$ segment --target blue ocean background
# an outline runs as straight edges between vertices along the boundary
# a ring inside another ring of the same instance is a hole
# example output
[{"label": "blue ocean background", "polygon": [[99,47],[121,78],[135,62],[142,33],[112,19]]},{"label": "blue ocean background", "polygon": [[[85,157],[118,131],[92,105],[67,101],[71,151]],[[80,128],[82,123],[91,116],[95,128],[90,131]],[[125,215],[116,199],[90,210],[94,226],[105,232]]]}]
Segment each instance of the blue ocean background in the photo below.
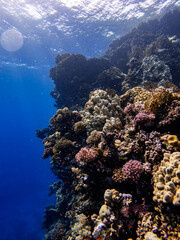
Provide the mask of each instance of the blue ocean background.
[{"label": "blue ocean background", "polygon": [[[43,214],[45,207],[55,202],[54,196],[49,197],[49,185],[56,179],[50,169],[50,165],[48,161],[41,158],[43,151],[43,145],[40,140],[35,136],[36,129],[41,129],[45,127],[49,124],[49,120],[55,113],[54,101],[50,94],[54,87],[53,83],[49,77],[49,69],[55,65],[55,54],[64,52],[84,54],[87,57],[96,57],[102,55],[108,47],[108,44],[113,40],[129,31],[140,22],[149,18],[159,16],[174,7],[178,6],[179,1],[160,1],[163,6],[162,11],[154,11],[159,9],[159,1],[155,1],[144,10],[144,15],[138,17],[137,9],[132,9],[131,13],[136,13],[131,19],[126,15],[122,18],[118,18],[121,12],[111,13],[104,12],[104,7],[109,1],[99,1],[104,4],[95,4],[96,12],[77,18],[77,14],[85,14],[84,6],[91,3],[91,8],[94,1],[82,1],[84,5],[66,5],[66,3],[72,1],[51,1],[49,8],[57,11],[53,14],[45,15],[39,10],[41,5],[42,11],[46,11],[46,6],[43,7],[43,1],[17,1],[18,4],[11,1],[7,3],[2,0],[0,8],[0,35],[8,29],[15,28],[22,33],[24,40],[24,44],[20,50],[13,52],[8,52],[0,45],[0,124],[1,128],[0,147],[1,151],[0,162],[0,240],[38,240],[43,239],[44,231],[42,230]],[[123,1],[124,8],[131,5],[133,1]],[[112,1],[118,6],[122,6],[121,1]],[[61,19],[62,26],[59,25],[58,19]],[[37,12],[42,15],[38,18]],[[98,13],[101,13],[101,20]],[[28,13],[27,6],[30,8]],[[36,16],[34,12],[36,9]]]}]

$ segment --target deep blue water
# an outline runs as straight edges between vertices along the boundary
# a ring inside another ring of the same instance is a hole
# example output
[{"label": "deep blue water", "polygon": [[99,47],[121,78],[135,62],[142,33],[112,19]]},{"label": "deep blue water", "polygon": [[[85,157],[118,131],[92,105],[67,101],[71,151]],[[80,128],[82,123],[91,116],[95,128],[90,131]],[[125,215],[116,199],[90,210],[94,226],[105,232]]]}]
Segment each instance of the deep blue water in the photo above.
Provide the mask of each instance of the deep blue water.
[{"label": "deep blue water", "polygon": [[48,196],[48,187],[54,178],[50,170],[49,161],[40,159],[43,151],[43,146],[35,134],[35,129],[40,129],[48,125],[48,120],[55,112],[53,105],[53,101],[49,94],[53,86],[52,82],[48,79],[49,69],[47,68],[29,69],[24,67],[10,66],[1,68],[0,85],[0,93],[1,99],[0,103],[1,115],[0,119],[1,133],[0,144],[1,148],[0,175],[0,224],[1,240],[11,239],[13,240],[42,239],[43,233],[41,229],[44,207],[53,202]]}]

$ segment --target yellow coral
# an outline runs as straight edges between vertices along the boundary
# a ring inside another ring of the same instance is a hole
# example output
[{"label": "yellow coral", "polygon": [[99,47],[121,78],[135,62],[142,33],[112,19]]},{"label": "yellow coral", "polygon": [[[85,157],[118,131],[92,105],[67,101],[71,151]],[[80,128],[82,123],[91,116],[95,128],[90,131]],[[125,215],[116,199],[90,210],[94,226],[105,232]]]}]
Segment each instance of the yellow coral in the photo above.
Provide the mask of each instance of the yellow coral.
[{"label": "yellow coral", "polygon": [[168,90],[164,88],[157,88],[153,94],[152,94],[150,98],[149,98],[145,101],[144,106],[145,110],[149,111],[150,112],[155,114],[156,115],[160,112],[165,105],[167,105],[171,104],[173,100],[178,99],[180,99],[180,95],[178,94],[174,94]]},{"label": "yellow coral", "polygon": [[139,102],[143,103],[145,101],[151,96],[151,92],[143,88],[139,87],[135,87],[129,90],[124,94],[120,96],[120,101],[122,106],[126,106],[128,102],[134,103]]},{"label": "yellow coral", "polygon": [[167,137],[167,141],[170,147],[171,146],[172,148],[176,148],[179,149],[180,147],[180,142],[177,136],[175,135],[170,135]]}]

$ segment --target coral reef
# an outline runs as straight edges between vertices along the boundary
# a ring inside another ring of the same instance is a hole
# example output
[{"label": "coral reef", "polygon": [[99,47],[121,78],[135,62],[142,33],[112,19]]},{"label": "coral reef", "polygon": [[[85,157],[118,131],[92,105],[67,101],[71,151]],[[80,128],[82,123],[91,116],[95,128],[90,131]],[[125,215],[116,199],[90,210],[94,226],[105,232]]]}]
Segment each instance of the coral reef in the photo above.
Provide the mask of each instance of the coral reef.
[{"label": "coral reef", "polygon": [[157,207],[156,206],[153,212],[151,212],[145,213],[143,217],[138,221],[137,234],[137,240],[141,240],[148,239],[149,237],[153,237],[149,239],[160,239],[164,240],[167,239],[174,240],[178,240],[180,237],[180,226],[179,222],[180,218],[179,216],[179,212],[177,212],[177,209],[171,209],[171,211],[167,209],[163,209],[163,210]]},{"label": "coral reef", "polygon": [[[58,108],[61,108],[65,106],[70,107],[74,106],[79,107],[83,107],[88,98],[89,93],[95,89],[100,89],[105,90],[110,88],[116,89],[117,94],[121,94],[133,87],[141,85],[148,82],[156,83],[158,85],[164,85],[167,81],[172,84],[179,85],[180,57],[179,58],[180,45],[179,39],[180,33],[179,31],[180,27],[178,23],[179,19],[179,10],[166,14],[162,19],[149,21],[149,22],[140,24],[137,28],[133,29],[131,32],[120,38],[115,40],[111,43],[109,48],[104,55],[98,58],[92,58],[88,59],[84,56],[80,54],[73,54],[65,53],[56,55],[56,66],[50,70],[50,76],[55,83],[55,87],[51,94],[54,99]],[[166,28],[164,25],[166,22]]]},{"label": "coral reef", "polygon": [[95,160],[96,156],[96,152],[92,149],[89,149],[85,147],[84,148],[80,148],[82,149],[77,153],[75,157],[78,162],[87,162],[87,163],[92,161]]},{"label": "coral reef", "polygon": [[174,99],[179,98],[179,95],[173,93],[166,89],[161,87],[162,88],[157,88],[156,90],[149,99],[148,98],[146,102],[145,100],[144,106],[145,110],[149,111],[150,112],[155,114],[156,116],[165,106],[166,105],[170,105]]},{"label": "coral reef", "polygon": [[108,94],[108,91],[101,90],[97,90],[95,91],[90,93],[90,97],[89,101],[85,104],[85,107],[83,113],[83,119],[87,127],[87,129],[90,133],[94,130],[98,130],[109,131],[107,130],[118,128],[119,130],[122,126],[122,125],[121,121],[123,117],[123,111],[120,105],[120,103],[119,96],[115,94],[115,95]]},{"label": "coral reef", "polygon": [[50,75],[56,85],[52,94],[55,99],[58,109],[56,113],[50,120],[50,125],[42,130],[37,130],[37,136],[43,139],[44,149],[43,158],[50,158],[51,169],[59,180],[50,185],[50,195],[55,194],[56,200],[55,204],[46,208],[43,226],[46,230],[45,239],[50,240],[60,239],[65,240],[131,240],[165,239],[174,240],[180,239],[180,145],[179,141],[180,131],[180,96],[178,86],[179,82],[180,62],[179,21],[172,27],[172,19],[180,19],[179,10],[165,15],[161,20],[155,20],[142,24],[128,34],[114,41],[105,55],[99,58],[87,59],[79,54],[59,54],[56,58],[56,66],[50,70]]},{"label": "coral reef", "polygon": [[167,153],[164,154],[164,158],[161,162],[159,169],[155,172],[153,176],[154,182],[154,195],[153,200],[158,202],[161,203],[173,203],[173,205],[180,206],[180,152],[175,152],[171,154],[171,155]]},{"label": "coral reef", "polygon": [[130,160],[125,164],[123,165],[122,169],[122,173],[124,177],[125,178],[126,178],[135,182],[138,182],[141,176],[144,171],[142,164],[139,161],[135,160]]}]

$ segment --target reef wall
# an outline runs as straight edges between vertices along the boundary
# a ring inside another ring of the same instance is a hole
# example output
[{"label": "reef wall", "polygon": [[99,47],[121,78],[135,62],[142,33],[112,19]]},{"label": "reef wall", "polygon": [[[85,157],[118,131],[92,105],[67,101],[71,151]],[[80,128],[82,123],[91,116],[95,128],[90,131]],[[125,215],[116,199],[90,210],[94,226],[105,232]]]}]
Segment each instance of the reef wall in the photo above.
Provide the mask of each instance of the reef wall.
[{"label": "reef wall", "polygon": [[50,193],[56,195],[56,204],[46,208],[43,226],[46,230],[45,239],[50,240],[98,240],[163,239],[176,240],[180,239],[180,101],[179,87],[180,29],[180,11],[175,11],[165,15],[161,20],[155,20],[142,24],[130,33],[112,43],[105,55],[100,58],[87,59],[82,55],[65,53],[56,57],[56,66],[50,70],[50,75],[56,85],[52,94],[55,99],[58,109],[56,114],[50,119],[50,125],[45,129],[37,131],[37,135],[43,139],[44,148],[43,159],[50,158],[51,168],[59,180],[50,186]]},{"label": "reef wall", "polygon": [[59,54],[56,57],[56,66],[50,70],[50,76],[55,83],[55,87],[51,94],[55,100],[57,108],[76,106],[83,107],[86,101],[88,100],[89,92],[99,88],[105,90],[109,88],[116,89],[117,94],[121,94],[133,87],[138,85],[143,86],[150,82],[154,85],[170,85],[170,82],[179,86],[180,60],[179,54],[180,50],[180,19],[179,12],[177,9],[176,11],[168,13],[160,20],[152,20],[146,23],[143,23],[129,33],[119,39],[113,41],[110,45],[110,47],[104,55],[98,58],[92,58],[88,59],[80,54],[67,54],[69,53]]}]

